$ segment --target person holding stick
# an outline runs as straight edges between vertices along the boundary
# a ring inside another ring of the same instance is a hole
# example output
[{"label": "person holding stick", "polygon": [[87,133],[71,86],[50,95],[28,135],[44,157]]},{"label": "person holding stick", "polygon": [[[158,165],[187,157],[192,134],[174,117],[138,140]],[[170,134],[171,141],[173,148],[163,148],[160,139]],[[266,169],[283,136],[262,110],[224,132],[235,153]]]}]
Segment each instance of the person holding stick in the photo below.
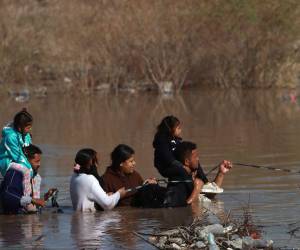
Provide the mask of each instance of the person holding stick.
[{"label": "person holding stick", "polygon": [[[171,180],[168,184],[166,197],[165,202],[165,206],[169,207],[184,206],[190,203],[195,200],[201,192],[203,192],[202,188],[204,184],[199,178],[195,178],[196,172],[199,165],[199,155],[196,144],[188,141],[183,141],[175,148],[174,155],[177,160],[183,164],[189,175],[184,175],[180,178],[173,182]],[[213,182],[220,188],[222,184],[224,179],[225,174],[229,172],[232,167],[232,163],[224,159],[219,165],[219,170]]]},{"label": "person holding stick", "polygon": [[163,206],[164,195],[165,193],[165,188],[159,186],[154,178],[150,178],[144,181],[140,174],[136,170],[136,164],[134,156],[134,150],[129,146],[124,144],[120,144],[112,151],[111,156],[112,163],[106,170],[103,176],[104,189],[108,192],[114,192],[120,188],[124,186],[127,191],[128,191],[124,197],[120,199],[118,205],[123,206],[150,207],[154,208]]}]

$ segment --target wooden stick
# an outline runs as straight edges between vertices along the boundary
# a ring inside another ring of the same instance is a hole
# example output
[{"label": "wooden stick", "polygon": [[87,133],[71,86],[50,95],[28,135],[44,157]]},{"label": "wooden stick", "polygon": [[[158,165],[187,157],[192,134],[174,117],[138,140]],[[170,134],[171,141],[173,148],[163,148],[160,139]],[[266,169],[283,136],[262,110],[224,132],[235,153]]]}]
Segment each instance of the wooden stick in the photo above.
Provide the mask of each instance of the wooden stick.
[{"label": "wooden stick", "polygon": [[275,171],[281,171],[291,173],[295,173],[300,174],[300,171],[297,171],[289,169],[285,169],[273,167],[264,166],[252,164],[237,163],[233,163],[233,165],[243,166],[247,167],[251,167],[255,168],[264,169]]},{"label": "wooden stick", "polygon": [[151,242],[147,239],[144,237],[139,233],[135,231],[133,231],[133,234],[142,239],[149,244],[153,246],[157,249],[161,249],[155,245],[155,244]]}]

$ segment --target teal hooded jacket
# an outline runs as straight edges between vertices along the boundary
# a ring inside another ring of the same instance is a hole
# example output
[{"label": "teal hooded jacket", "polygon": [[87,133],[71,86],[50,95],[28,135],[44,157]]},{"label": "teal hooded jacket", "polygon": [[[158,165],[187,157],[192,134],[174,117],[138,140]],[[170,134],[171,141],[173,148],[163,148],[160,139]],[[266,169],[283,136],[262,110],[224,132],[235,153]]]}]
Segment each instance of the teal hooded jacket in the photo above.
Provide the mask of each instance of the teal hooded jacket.
[{"label": "teal hooded jacket", "polygon": [[0,145],[0,171],[2,175],[3,176],[4,176],[7,170],[10,163],[13,162],[21,164],[31,170],[31,174],[33,173],[31,165],[28,160],[23,151],[23,147],[28,146],[31,144],[31,137],[29,133],[25,135],[24,139],[23,140],[22,134],[13,128],[12,125],[8,125],[3,128],[2,133],[2,139]]}]

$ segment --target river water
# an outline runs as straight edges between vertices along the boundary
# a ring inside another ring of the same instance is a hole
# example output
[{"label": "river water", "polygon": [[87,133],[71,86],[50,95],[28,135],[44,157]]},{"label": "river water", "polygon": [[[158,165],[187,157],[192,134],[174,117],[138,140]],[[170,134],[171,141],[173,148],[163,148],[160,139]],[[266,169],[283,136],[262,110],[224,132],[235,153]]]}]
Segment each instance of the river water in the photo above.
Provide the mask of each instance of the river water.
[{"label": "river water", "polygon": [[[97,150],[100,156],[100,170],[101,174],[109,163],[109,153],[118,143],[126,143],[136,150],[137,169],[143,177],[160,177],[153,166],[153,152],[152,143],[155,127],[166,114],[173,114],[182,120],[184,139],[196,142],[200,152],[201,162],[206,172],[224,159],[245,163],[299,170],[300,162],[300,98],[296,90],[267,91],[259,90],[233,90],[227,91],[189,90],[176,97],[160,96],[153,93],[134,94],[124,92],[117,95],[98,93],[90,96],[54,95],[41,99],[33,97],[26,103],[17,103],[13,98],[3,97],[0,108],[0,126],[10,121],[15,113],[25,105],[34,117],[33,142],[41,147],[44,152],[40,172],[43,178],[43,190],[53,187],[59,188],[58,202],[64,213],[54,213],[49,209],[39,215],[10,216],[0,215],[0,248],[10,249],[21,248],[71,249],[78,248],[124,249],[154,249],[132,232],[152,233],[154,230],[189,224],[195,216],[200,216],[203,211],[200,203],[189,207],[172,209],[152,209],[118,208],[112,211],[82,214],[73,212],[69,196],[69,180],[71,175],[74,156],[80,148],[91,147]],[[276,247],[286,248],[300,247],[300,233],[296,230],[294,236],[288,232],[300,226],[299,218],[300,208],[300,175],[276,171],[235,166],[233,170],[226,177],[224,184],[225,191],[210,207],[218,213],[226,213],[231,210],[232,216],[236,219],[240,218],[245,207],[250,207],[253,219],[263,231],[266,238],[273,239]],[[213,178],[214,173],[208,177]]]}]

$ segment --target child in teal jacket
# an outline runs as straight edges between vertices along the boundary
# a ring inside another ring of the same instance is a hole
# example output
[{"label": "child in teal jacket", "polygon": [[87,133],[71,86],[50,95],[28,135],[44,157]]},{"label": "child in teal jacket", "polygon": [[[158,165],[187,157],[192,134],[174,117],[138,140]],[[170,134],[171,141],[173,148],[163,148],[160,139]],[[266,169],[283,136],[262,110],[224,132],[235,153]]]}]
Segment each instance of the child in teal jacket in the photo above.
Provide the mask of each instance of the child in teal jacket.
[{"label": "child in teal jacket", "polygon": [[0,171],[3,177],[4,177],[10,163],[13,162],[18,163],[29,169],[32,176],[32,170],[31,165],[28,160],[26,156],[24,155],[23,148],[31,144],[31,138],[30,131],[32,127],[33,119],[31,115],[24,109],[15,115],[13,123],[8,125],[3,128],[2,133],[2,139],[0,145]]}]

